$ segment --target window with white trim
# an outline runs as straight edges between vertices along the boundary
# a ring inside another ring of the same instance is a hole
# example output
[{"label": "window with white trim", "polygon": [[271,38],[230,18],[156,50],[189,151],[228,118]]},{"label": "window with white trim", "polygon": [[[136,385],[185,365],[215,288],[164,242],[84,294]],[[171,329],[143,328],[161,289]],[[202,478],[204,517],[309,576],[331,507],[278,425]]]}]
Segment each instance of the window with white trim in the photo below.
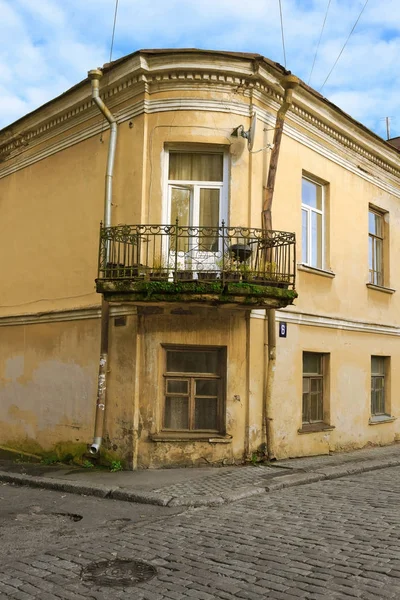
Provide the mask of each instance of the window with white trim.
[{"label": "window with white trim", "polygon": [[325,234],[325,186],[304,176],[302,179],[302,263],[309,266],[321,269],[325,269],[325,263],[324,248],[325,242],[324,238]]},{"label": "window with white trim", "polygon": [[163,430],[193,432],[223,432],[223,407],[224,385],[226,369],[226,353],[225,348],[195,347],[165,347]]},{"label": "window with white trim", "polygon": [[379,286],[384,286],[384,214],[371,207],[369,209],[368,229],[369,235],[369,283]]},{"label": "window with white trim", "polygon": [[[218,228],[223,220],[227,223],[228,209],[227,184],[227,157],[223,150],[209,151],[185,148],[181,150],[169,150],[168,172],[167,219],[173,225],[178,218],[181,227],[203,227]],[[199,250],[207,252],[218,252],[218,236],[203,231],[200,236],[199,243]],[[178,247],[178,251],[187,251],[185,247]],[[179,240],[182,245],[184,240]]]}]

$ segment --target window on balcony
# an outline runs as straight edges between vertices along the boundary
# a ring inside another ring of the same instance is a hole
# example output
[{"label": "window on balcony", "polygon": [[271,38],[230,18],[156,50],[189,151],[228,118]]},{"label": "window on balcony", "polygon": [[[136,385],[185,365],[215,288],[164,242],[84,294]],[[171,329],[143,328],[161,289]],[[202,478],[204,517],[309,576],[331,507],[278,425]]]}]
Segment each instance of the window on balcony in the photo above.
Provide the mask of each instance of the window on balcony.
[{"label": "window on balcony", "polygon": [[222,431],[223,397],[224,381],[226,369],[225,348],[211,348],[175,347],[173,348],[165,348],[165,355],[163,429],[172,431],[203,432],[218,432]]},{"label": "window on balcony", "polygon": [[384,214],[371,207],[369,208],[369,218],[368,222],[369,226],[369,282],[374,285],[380,286],[384,286],[384,221]]},{"label": "window on balcony", "polygon": [[304,176],[302,180],[302,263],[308,266],[321,269],[325,269],[325,258],[324,254],[325,240],[325,196],[326,186],[316,182]]},{"label": "window on balcony", "polygon": [[[171,224],[175,223],[178,217],[180,226],[217,228],[223,220],[227,221],[226,157],[223,152],[185,151],[169,150],[168,180],[168,219]],[[197,242],[199,251],[218,252],[218,237],[216,233],[203,231]],[[178,242],[178,252],[187,252],[186,240],[182,239]]]}]

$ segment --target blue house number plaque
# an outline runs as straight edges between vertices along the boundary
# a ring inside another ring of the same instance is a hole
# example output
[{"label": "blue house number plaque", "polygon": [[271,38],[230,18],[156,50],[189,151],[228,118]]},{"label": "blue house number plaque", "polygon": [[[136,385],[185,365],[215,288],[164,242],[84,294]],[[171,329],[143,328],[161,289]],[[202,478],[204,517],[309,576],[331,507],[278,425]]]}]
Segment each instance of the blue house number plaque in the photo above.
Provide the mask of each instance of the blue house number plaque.
[{"label": "blue house number plaque", "polygon": [[285,322],[279,322],[279,337],[282,337],[286,338],[287,336],[287,323]]}]

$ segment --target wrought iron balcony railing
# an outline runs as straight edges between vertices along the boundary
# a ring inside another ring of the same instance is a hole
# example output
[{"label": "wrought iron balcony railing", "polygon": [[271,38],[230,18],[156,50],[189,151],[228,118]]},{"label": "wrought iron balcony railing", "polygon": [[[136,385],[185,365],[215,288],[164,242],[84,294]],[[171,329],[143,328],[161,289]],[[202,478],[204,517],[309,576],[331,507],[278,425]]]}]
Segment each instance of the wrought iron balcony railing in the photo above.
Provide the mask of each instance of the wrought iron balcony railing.
[{"label": "wrought iron balcony railing", "polygon": [[238,282],[294,289],[295,281],[295,234],[281,231],[267,231],[260,229],[226,226],[223,221],[220,227],[195,227],[181,226],[178,221],[173,225],[121,225],[100,229],[100,245],[98,278],[102,280],[157,281],[175,282],[196,281],[212,281],[221,283]]}]

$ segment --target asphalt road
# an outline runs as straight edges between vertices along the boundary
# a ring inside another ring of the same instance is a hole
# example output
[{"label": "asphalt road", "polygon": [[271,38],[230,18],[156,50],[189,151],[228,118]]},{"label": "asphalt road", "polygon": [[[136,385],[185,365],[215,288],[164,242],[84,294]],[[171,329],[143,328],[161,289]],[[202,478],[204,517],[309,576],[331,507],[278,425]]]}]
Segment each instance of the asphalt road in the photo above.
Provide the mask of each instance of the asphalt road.
[{"label": "asphalt road", "polygon": [[400,597],[400,468],[396,467],[255,496],[239,502],[218,507],[185,510],[139,505],[5,485],[0,486],[0,598],[21,600],[66,598],[72,600],[91,598],[112,600],[120,598],[137,600],[192,599],[256,600],[305,598],[311,600],[359,598],[373,600]]}]

